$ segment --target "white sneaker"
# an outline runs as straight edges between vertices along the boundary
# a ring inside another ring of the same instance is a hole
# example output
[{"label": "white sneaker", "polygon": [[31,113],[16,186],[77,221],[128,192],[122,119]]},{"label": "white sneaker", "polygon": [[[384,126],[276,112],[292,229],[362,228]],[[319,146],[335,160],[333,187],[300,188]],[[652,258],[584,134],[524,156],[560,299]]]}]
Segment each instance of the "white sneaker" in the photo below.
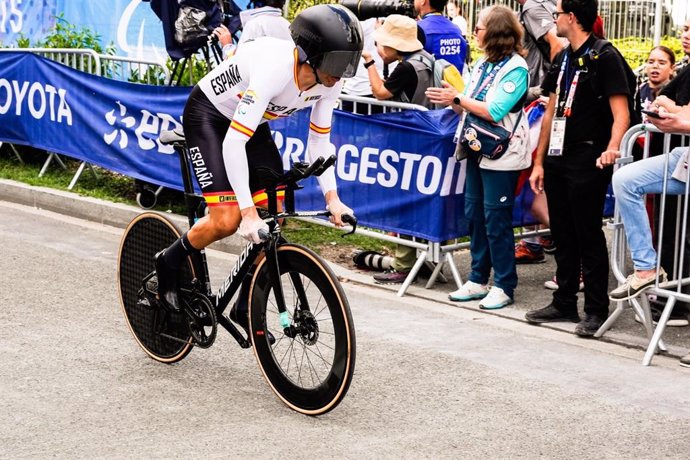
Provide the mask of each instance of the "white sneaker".
[{"label": "white sneaker", "polygon": [[502,289],[495,286],[492,286],[488,294],[480,301],[479,306],[480,309],[488,310],[499,309],[511,304],[514,302],[512,298],[507,295]]},{"label": "white sneaker", "polygon": [[[557,279],[555,275],[551,280],[544,282],[544,286],[546,289],[553,290],[557,290],[558,288]],[[582,275],[580,276],[579,291],[583,291],[584,289],[584,284],[583,280]]]},{"label": "white sneaker", "polygon": [[449,294],[449,299],[453,301],[465,301],[481,299],[487,296],[489,289],[487,285],[478,284],[471,281],[467,281],[457,290]]}]

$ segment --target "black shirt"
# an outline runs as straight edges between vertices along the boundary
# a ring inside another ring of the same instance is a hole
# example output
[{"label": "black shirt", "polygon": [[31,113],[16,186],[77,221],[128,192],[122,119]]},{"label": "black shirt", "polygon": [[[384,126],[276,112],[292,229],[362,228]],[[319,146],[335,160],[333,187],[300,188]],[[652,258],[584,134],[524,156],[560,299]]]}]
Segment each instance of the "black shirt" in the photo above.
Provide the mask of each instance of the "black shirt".
[{"label": "black shirt", "polygon": [[389,77],[389,78],[384,81],[384,87],[393,95],[393,99],[400,100],[400,96],[404,92],[410,102],[414,96],[418,81],[417,74],[412,64],[406,61],[401,61],[395,68]]},{"label": "black shirt", "polygon": [[687,105],[690,101],[690,65],[683,68],[676,77],[671,80],[662,90],[659,94],[666,96],[675,102],[679,106]]},{"label": "black shirt", "polygon": [[[559,105],[565,102],[570,85],[576,70],[587,70],[580,73],[570,115],[567,119],[564,146],[585,142],[593,142],[597,147],[604,148],[610,140],[613,118],[608,97],[618,94],[628,95],[630,91],[628,86],[624,62],[617,52],[613,50],[602,52],[596,62],[590,61],[578,68],[577,59],[592,50],[596,39],[592,34],[577,51],[573,52],[569,46],[558,54],[542,84],[545,94],[555,93],[559,74],[564,57],[568,55],[567,67],[561,82]],[[560,115],[557,109],[556,115]]]}]

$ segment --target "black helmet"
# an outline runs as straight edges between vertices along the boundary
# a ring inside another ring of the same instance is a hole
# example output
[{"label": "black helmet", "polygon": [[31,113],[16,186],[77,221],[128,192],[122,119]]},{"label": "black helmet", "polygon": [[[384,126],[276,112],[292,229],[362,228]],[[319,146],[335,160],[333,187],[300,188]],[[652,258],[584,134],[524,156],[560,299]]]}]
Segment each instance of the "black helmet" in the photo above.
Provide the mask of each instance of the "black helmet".
[{"label": "black helmet", "polygon": [[253,0],[248,3],[248,8],[258,8],[266,6],[274,7],[280,9],[284,8],[285,0]]},{"label": "black helmet", "polygon": [[296,45],[300,47],[306,54],[307,60],[314,68],[333,76],[346,78],[354,76],[360,60],[363,46],[363,34],[359,21],[351,11],[337,4],[319,4],[306,9],[296,16],[290,27],[292,37]]}]

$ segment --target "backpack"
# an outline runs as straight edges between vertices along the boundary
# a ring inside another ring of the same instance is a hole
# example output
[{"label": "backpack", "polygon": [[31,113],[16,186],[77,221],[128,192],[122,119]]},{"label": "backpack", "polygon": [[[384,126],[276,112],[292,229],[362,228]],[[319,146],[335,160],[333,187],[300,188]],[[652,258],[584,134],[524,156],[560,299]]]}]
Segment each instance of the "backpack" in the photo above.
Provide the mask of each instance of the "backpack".
[{"label": "backpack", "polygon": [[430,87],[442,87],[442,82],[445,81],[462,94],[465,85],[462,77],[456,66],[445,59],[441,58],[435,58],[430,54],[422,50],[409,58],[408,61],[414,67],[418,74],[422,71],[431,72],[430,81]]},{"label": "backpack", "polygon": [[[594,44],[589,56],[592,61],[596,63],[600,56],[608,52],[614,52],[619,56],[623,63],[629,91],[628,98],[628,105],[630,117],[630,127],[642,123],[642,118],[641,114],[642,106],[637,78],[634,72],[618,49],[608,41],[603,39],[597,39]],[[591,78],[595,94],[598,94],[598,88],[595,82],[596,78]],[[592,71],[596,75],[598,66],[594,64]]]}]

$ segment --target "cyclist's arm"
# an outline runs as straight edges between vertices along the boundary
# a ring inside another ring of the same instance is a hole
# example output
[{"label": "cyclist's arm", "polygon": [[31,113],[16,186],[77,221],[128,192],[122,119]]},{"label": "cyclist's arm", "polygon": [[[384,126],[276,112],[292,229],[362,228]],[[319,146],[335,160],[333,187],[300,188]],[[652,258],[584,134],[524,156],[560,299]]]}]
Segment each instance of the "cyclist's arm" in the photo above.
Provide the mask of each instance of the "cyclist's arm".
[{"label": "cyclist's arm", "polygon": [[228,131],[223,142],[223,157],[227,176],[236,196],[240,210],[254,206],[249,181],[249,174],[246,150],[246,144],[253,135],[256,129],[262,120],[265,111],[273,95],[269,85],[264,84],[260,81],[256,83],[251,82],[236,108]]},{"label": "cyclist's arm", "polygon": [[[311,114],[307,153],[308,161],[311,162],[320,156],[326,158],[336,152],[330,141],[330,135],[333,112],[336,100],[342,88],[342,83],[338,83],[333,89],[329,96],[317,102],[313,108]],[[318,178],[328,209],[331,213],[330,221],[337,226],[343,226],[342,216],[346,214],[354,216],[353,210],[341,202],[338,194],[334,167],[330,167]]]},{"label": "cyclist's arm", "polygon": [[[311,114],[307,147],[307,161],[311,163],[320,156],[327,158],[335,153],[335,148],[330,142],[330,135],[332,122],[333,112],[335,105],[335,98],[328,97],[320,100],[313,106]],[[330,167],[322,175],[318,177],[319,185],[325,197],[328,192],[337,190],[335,174],[335,167]],[[330,94],[339,94],[339,90]],[[340,88],[340,82],[335,88]]]}]

